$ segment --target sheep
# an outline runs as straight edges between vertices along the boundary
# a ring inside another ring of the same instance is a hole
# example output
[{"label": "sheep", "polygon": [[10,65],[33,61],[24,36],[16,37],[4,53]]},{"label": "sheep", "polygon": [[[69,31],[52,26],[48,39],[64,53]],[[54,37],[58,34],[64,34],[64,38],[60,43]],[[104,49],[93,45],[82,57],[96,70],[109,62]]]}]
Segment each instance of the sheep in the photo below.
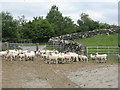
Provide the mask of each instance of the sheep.
[{"label": "sheep", "polygon": [[35,56],[35,52],[33,51],[25,53],[25,55],[26,59],[30,60],[34,61],[33,60]]},{"label": "sheep", "polygon": [[15,60],[17,59],[15,58],[17,58],[19,53],[16,51],[17,52],[13,52],[12,55],[12,59]]},{"label": "sheep", "polygon": [[97,60],[96,55],[94,55],[90,54],[90,58],[93,60],[97,62],[97,61],[96,58]]},{"label": "sheep", "polygon": [[55,55],[48,55],[46,61],[46,63],[50,63],[48,64],[54,63],[58,64],[58,54],[53,54]]},{"label": "sheep", "polygon": [[9,53],[14,53],[18,50],[13,49],[15,50],[8,50]]},{"label": "sheep", "polygon": [[[96,59],[100,61],[100,62],[106,62],[107,58],[107,54],[100,54],[96,53]],[[104,60],[105,61],[103,61],[103,60]]]},{"label": "sheep", "polygon": [[78,58],[78,54],[70,52],[68,53],[71,57],[72,61],[75,61],[73,62],[78,61],[79,61]]},{"label": "sheep", "polygon": [[35,51],[35,54],[37,57],[40,56],[40,51]]},{"label": "sheep", "polygon": [[0,57],[5,58],[8,53],[8,51],[1,51],[0,53]]},{"label": "sheep", "polygon": [[13,54],[14,53],[10,52],[6,55],[6,60],[14,61],[13,60]]},{"label": "sheep", "polygon": [[88,59],[87,56],[83,55],[78,55],[79,59],[82,61],[87,61],[88,63]]},{"label": "sheep", "polygon": [[96,58],[96,55],[94,55],[90,54],[90,58],[93,60],[97,59]]},{"label": "sheep", "polygon": [[19,53],[18,56],[20,60],[20,61],[25,60],[25,53]]},{"label": "sheep", "polygon": [[94,55],[90,54],[90,57],[91,59],[96,61],[97,62],[106,62],[107,58],[107,54],[100,54],[96,53],[96,55]]},{"label": "sheep", "polygon": [[64,53],[57,54],[58,56],[58,63],[65,63],[66,62],[65,59]]},{"label": "sheep", "polygon": [[27,50],[18,50],[19,53],[27,53],[29,51]]},{"label": "sheep", "polygon": [[64,54],[64,58],[66,61],[67,62],[71,62],[71,56],[68,54]]}]

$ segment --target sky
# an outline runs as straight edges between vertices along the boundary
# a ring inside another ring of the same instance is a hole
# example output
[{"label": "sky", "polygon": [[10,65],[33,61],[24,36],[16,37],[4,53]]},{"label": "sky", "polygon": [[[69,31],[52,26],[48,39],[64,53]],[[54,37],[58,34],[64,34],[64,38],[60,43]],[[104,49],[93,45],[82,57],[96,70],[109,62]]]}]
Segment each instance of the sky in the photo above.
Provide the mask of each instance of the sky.
[{"label": "sky", "polygon": [[90,18],[96,21],[98,21],[104,23],[113,24],[118,25],[118,0],[1,0],[0,3],[0,11],[6,11],[10,12],[15,19],[18,19],[18,16],[22,16],[23,15],[25,16],[27,20],[31,20],[36,16],[43,16],[45,18],[51,7],[51,6],[56,5],[59,9],[59,11],[64,15],[62,16],[67,16],[71,18],[74,22],[75,23],[77,23],[77,20],[80,19],[80,15],[81,13],[85,13],[89,15]]}]

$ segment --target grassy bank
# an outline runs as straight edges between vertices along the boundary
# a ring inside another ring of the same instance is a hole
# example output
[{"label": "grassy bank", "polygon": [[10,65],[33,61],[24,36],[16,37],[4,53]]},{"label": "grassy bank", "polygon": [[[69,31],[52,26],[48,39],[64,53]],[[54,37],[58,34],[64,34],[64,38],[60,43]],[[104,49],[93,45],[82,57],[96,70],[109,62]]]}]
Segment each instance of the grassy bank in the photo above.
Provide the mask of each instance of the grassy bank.
[{"label": "grassy bank", "polygon": [[118,46],[118,35],[116,34],[112,35],[99,35],[94,37],[83,39],[75,40],[75,42],[80,42],[78,43],[83,44],[87,46]]},{"label": "grassy bank", "polygon": [[46,47],[43,49],[48,50],[58,50],[58,48],[55,48],[47,44],[46,43]]},{"label": "grassy bank", "polygon": [[[20,45],[23,46],[36,46],[36,44],[22,44],[24,45]],[[38,44],[38,46],[42,46],[47,44],[45,43],[42,43]]]}]

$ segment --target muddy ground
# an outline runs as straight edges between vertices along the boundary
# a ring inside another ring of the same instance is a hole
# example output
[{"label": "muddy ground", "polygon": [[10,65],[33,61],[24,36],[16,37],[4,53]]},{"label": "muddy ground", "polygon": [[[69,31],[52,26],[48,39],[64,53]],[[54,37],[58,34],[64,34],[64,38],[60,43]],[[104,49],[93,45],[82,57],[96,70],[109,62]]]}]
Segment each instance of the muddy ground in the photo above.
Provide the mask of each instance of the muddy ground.
[{"label": "muddy ground", "polygon": [[16,61],[10,62],[12,61],[7,61],[3,60],[2,63],[2,88],[117,88],[118,86],[118,64],[116,63],[94,63],[80,62],[76,62],[68,64],[45,64],[42,60],[38,59],[37,59],[33,61]]}]

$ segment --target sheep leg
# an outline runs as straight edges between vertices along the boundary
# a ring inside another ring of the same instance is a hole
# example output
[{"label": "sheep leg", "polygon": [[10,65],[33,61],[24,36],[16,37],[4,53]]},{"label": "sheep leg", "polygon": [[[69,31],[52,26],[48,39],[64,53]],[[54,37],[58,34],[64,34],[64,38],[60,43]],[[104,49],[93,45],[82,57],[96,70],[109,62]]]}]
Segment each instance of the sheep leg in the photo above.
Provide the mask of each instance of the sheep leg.
[{"label": "sheep leg", "polygon": [[87,63],[88,62],[88,58],[86,58]]},{"label": "sheep leg", "polygon": [[58,60],[56,58],[55,62],[56,60],[56,64],[58,64]]}]

